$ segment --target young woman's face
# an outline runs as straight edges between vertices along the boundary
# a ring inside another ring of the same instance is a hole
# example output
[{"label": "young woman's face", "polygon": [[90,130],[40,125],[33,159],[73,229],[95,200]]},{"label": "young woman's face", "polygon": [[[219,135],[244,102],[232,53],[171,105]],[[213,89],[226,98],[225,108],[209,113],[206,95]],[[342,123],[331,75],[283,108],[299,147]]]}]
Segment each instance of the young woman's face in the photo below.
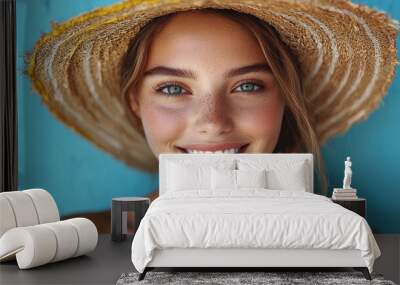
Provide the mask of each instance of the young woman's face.
[{"label": "young woman's face", "polygon": [[239,24],[222,16],[193,11],[180,13],[172,18],[155,37],[151,47],[145,75],[137,89],[131,95],[131,108],[141,119],[149,146],[157,157],[161,153],[179,153],[212,151],[258,153],[272,153],[277,143],[281,127],[284,109],[284,102],[279,92],[278,87],[259,45],[251,33]]}]

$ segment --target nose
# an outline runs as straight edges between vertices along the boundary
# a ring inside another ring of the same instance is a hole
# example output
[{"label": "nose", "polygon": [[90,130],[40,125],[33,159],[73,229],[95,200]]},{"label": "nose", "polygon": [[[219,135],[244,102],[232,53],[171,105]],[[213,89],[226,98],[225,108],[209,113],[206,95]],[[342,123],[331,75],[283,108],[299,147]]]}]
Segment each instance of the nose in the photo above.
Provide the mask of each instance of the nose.
[{"label": "nose", "polygon": [[197,132],[210,135],[210,138],[231,132],[233,128],[233,123],[229,109],[229,104],[224,100],[222,96],[211,94],[207,94],[202,97],[199,101],[199,105],[196,112],[195,117],[195,127]]}]

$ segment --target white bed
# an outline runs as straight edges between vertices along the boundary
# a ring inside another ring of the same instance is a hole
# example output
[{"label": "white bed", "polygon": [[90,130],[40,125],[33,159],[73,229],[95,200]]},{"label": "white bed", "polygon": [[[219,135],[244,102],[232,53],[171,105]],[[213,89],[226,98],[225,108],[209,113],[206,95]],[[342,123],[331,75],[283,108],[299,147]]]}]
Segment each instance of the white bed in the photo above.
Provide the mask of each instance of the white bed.
[{"label": "white bed", "polygon": [[[137,231],[132,244],[132,261],[135,267],[141,274],[140,279],[144,278],[145,272],[156,267],[289,267],[351,267],[361,270],[366,278],[370,279],[374,261],[380,254],[379,248],[365,219],[320,195],[313,194],[313,154],[162,154],[159,158],[159,167],[160,195],[150,206]],[[233,168],[242,170],[242,180],[249,184],[239,182],[239,171],[236,177],[235,183],[252,186],[258,185],[253,176],[248,183],[243,174],[256,174],[259,169],[267,169],[269,174],[266,187],[259,187],[223,188],[215,189],[219,174],[212,174],[212,189],[205,188],[209,166],[219,169],[229,168],[226,173],[231,173],[229,161],[233,161]],[[178,165],[183,167],[181,177],[173,177],[179,169],[170,170]],[[192,177],[188,169],[197,168],[201,170]]]}]

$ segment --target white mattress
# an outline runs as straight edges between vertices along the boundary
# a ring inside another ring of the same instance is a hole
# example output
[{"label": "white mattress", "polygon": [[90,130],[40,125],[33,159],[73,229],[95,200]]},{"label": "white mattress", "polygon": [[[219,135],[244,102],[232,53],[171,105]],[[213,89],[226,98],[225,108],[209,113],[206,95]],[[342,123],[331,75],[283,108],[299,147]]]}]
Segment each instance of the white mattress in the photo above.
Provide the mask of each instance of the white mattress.
[{"label": "white mattress", "polygon": [[307,192],[267,190],[263,189],[250,189],[231,192],[223,192],[217,196],[197,191],[171,192],[165,194],[154,200],[140,224],[132,244],[132,261],[136,269],[141,273],[152,259],[156,249],[179,248],[223,248],[322,249],[353,249],[360,250],[363,259],[370,272],[372,272],[374,260],[380,256],[380,251],[369,226],[364,218],[334,203],[326,197]]}]

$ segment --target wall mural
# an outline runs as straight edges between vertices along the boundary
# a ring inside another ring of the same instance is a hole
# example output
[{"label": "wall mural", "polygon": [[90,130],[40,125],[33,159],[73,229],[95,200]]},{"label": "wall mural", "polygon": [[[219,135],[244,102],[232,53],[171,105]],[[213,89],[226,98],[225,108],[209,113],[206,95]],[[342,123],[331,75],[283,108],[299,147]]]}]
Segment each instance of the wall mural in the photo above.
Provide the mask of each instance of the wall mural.
[{"label": "wall mural", "polygon": [[[177,14],[170,14],[168,4],[159,10],[155,1],[129,1],[99,0],[77,1],[72,6],[68,0],[19,0],[17,4],[17,29],[19,125],[19,189],[40,188],[48,190],[56,200],[62,216],[87,214],[106,225],[112,198],[124,196],[158,196],[158,154],[163,153],[239,152],[262,153],[313,152],[316,168],[316,192],[330,196],[334,187],[341,187],[343,182],[343,161],[350,155],[353,165],[352,184],[368,202],[367,219],[374,231],[380,233],[399,233],[400,195],[395,186],[400,148],[399,115],[400,99],[396,95],[400,90],[396,44],[400,3],[388,0],[383,1],[361,0],[352,2],[376,8],[381,15],[354,14],[348,9],[321,5],[320,9],[329,13],[309,14],[299,9],[290,13],[272,5],[259,18],[249,15],[239,1],[229,1],[232,10],[218,10],[211,0],[203,11],[191,11],[190,0],[185,9]],[[151,9],[151,19],[143,17],[141,11]],[[348,33],[340,33],[340,27],[345,23],[349,28]]]}]

